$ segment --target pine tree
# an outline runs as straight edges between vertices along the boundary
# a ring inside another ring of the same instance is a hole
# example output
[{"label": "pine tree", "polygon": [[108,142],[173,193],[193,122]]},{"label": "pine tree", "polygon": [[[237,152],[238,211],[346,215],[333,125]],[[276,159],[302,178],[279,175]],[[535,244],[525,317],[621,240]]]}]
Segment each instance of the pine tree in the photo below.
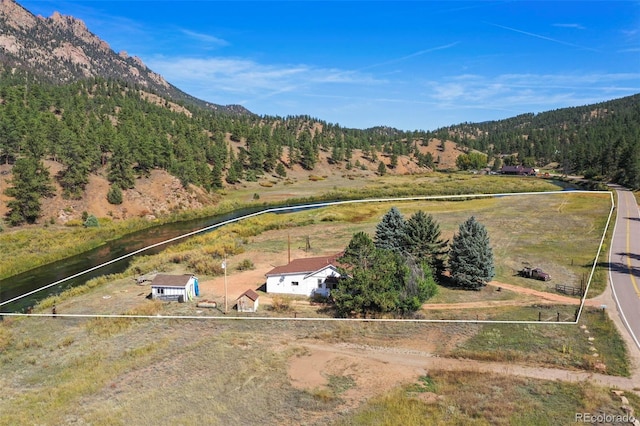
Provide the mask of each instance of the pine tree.
[{"label": "pine tree", "polygon": [[217,162],[214,162],[210,175],[210,185],[211,189],[219,189],[223,188],[222,176],[222,172],[221,168],[218,164]]},{"label": "pine tree", "polygon": [[132,159],[126,142],[120,138],[117,137],[110,162],[110,167],[108,176],[110,182],[118,185],[121,189],[132,189],[135,185],[135,179],[132,167]]},{"label": "pine tree", "polygon": [[287,174],[285,169],[282,163],[280,162],[278,162],[278,163],[275,170],[279,177],[286,177]]},{"label": "pine tree", "polygon": [[344,252],[340,260],[340,262],[347,264],[353,264],[358,265],[365,269],[368,269],[371,263],[371,259],[376,248],[374,242],[366,232],[358,232],[352,236],[352,238]]},{"label": "pine tree", "polygon": [[300,162],[303,168],[307,170],[313,170],[317,161],[317,156],[311,140],[306,138],[301,144],[301,157],[302,157]]},{"label": "pine tree", "polygon": [[444,259],[448,250],[448,241],[441,238],[441,234],[440,227],[431,214],[426,214],[420,209],[407,220],[404,228],[403,239],[403,251],[418,261],[426,261],[438,276],[444,271]]},{"label": "pine tree", "polygon": [[367,317],[367,315],[375,316],[380,313],[394,312],[398,308],[400,291],[403,282],[397,278],[406,276],[407,268],[400,255],[389,250],[374,249],[370,257],[370,261],[366,268],[357,263],[348,264],[338,289],[331,292],[334,300],[337,314],[341,316],[350,316],[354,313]]},{"label": "pine tree", "polygon": [[121,188],[116,184],[112,184],[107,194],[107,200],[110,204],[117,205],[122,204],[123,200],[123,194]]},{"label": "pine tree", "polygon": [[400,252],[402,250],[405,220],[397,208],[394,206],[384,215],[380,223],[376,227],[375,240],[375,246],[378,248],[391,250]]},{"label": "pine tree", "polygon": [[229,170],[227,172],[226,181],[231,184],[239,183],[242,178],[243,172],[243,167],[241,161],[238,159],[234,159],[231,163]]},{"label": "pine tree", "polygon": [[451,244],[450,251],[449,263],[451,271],[451,280],[456,286],[478,290],[489,282],[495,275],[494,268],[493,253],[486,228],[472,216],[467,221],[460,225],[459,231],[454,237]]},{"label": "pine tree", "polygon": [[12,171],[13,177],[10,182],[13,186],[5,190],[5,194],[15,198],[7,203],[9,210],[7,217],[9,223],[14,226],[25,223],[35,223],[41,214],[41,205],[40,198],[53,195],[54,189],[50,183],[50,177],[48,169],[44,167],[43,163],[38,159],[30,157],[17,159]]},{"label": "pine tree", "polygon": [[390,161],[390,168],[395,169],[398,165],[398,156],[396,153],[392,153]]},{"label": "pine tree", "polygon": [[379,175],[382,176],[386,174],[387,168],[384,162],[380,161],[378,164],[378,170],[377,170]]}]

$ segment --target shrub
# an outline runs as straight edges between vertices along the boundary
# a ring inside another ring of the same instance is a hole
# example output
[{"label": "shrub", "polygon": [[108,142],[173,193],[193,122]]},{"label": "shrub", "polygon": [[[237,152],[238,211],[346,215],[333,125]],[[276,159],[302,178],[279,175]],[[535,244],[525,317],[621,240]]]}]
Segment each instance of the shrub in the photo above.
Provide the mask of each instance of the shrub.
[{"label": "shrub", "polygon": [[98,219],[93,215],[88,215],[87,219],[84,221],[83,225],[86,227],[98,227],[99,225]]},{"label": "shrub", "polygon": [[123,196],[122,191],[118,185],[117,184],[113,184],[110,188],[107,195],[107,199],[110,204],[118,205],[123,203]]},{"label": "shrub", "polygon": [[249,259],[245,259],[235,268],[239,271],[251,270],[255,269],[255,266],[253,262]]},{"label": "shrub", "polygon": [[331,299],[328,297],[322,294],[319,293],[315,293],[310,296],[310,302],[313,303],[320,304],[324,304],[329,303]]},{"label": "shrub", "polygon": [[277,295],[272,298],[272,303],[271,307],[273,311],[280,312],[286,312],[292,310],[292,301],[290,297],[279,295]]}]

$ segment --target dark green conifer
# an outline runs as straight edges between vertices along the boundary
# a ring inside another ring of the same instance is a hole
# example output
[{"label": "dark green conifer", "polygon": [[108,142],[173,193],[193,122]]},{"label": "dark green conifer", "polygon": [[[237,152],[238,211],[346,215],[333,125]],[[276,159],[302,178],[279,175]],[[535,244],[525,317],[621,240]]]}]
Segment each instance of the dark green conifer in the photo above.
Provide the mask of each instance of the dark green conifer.
[{"label": "dark green conifer", "polygon": [[431,214],[426,214],[420,209],[407,220],[404,228],[403,239],[403,251],[418,261],[426,261],[438,276],[444,271],[444,265],[445,257],[448,251],[448,240],[441,239],[441,234],[440,227]]},{"label": "dark green conifer", "polygon": [[50,182],[50,177],[48,169],[44,167],[43,163],[38,159],[30,157],[25,157],[17,160],[12,170],[13,176],[10,182],[12,186],[5,190],[5,194],[14,198],[7,203],[9,210],[7,214],[7,219],[10,224],[14,226],[25,223],[35,223],[41,214],[41,197],[48,197],[54,195],[54,189]]},{"label": "dark green conifer", "polygon": [[459,231],[454,237],[451,244],[449,261],[452,282],[457,286],[477,290],[486,285],[495,275],[493,253],[486,228],[472,216],[459,227]]},{"label": "dark green conifer", "polygon": [[397,208],[394,206],[386,213],[376,227],[375,240],[375,247],[383,249],[387,249],[399,252],[402,250],[405,220]]}]

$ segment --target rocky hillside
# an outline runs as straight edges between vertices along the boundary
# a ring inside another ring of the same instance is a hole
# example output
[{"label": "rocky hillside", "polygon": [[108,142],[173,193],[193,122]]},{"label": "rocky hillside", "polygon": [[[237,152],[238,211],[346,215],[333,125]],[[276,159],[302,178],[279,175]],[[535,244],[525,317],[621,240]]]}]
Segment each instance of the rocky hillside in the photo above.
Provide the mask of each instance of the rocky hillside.
[{"label": "rocky hillside", "polygon": [[169,83],[160,75],[152,71],[138,58],[123,51],[116,53],[110,48],[109,44],[99,38],[88,29],[83,21],[70,16],[64,16],[56,12],[49,18],[34,15],[13,0],[0,0],[0,63],[15,69],[25,71],[35,77],[52,83],[63,84],[94,77],[124,81],[171,99],[200,105],[220,111],[240,113],[249,113],[241,106],[223,106],[207,103],[192,97]]}]

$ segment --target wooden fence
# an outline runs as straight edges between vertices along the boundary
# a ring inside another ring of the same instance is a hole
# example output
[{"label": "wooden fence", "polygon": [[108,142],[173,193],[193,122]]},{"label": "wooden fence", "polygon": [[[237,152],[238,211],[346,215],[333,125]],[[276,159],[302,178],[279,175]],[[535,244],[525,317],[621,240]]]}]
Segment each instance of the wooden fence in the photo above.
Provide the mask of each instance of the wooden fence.
[{"label": "wooden fence", "polygon": [[560,284],[556,284],[555,287],[556,291],[566,294],[571,295],[577,295],[581,296],[584,295],[584,289],[567,285]]}]

